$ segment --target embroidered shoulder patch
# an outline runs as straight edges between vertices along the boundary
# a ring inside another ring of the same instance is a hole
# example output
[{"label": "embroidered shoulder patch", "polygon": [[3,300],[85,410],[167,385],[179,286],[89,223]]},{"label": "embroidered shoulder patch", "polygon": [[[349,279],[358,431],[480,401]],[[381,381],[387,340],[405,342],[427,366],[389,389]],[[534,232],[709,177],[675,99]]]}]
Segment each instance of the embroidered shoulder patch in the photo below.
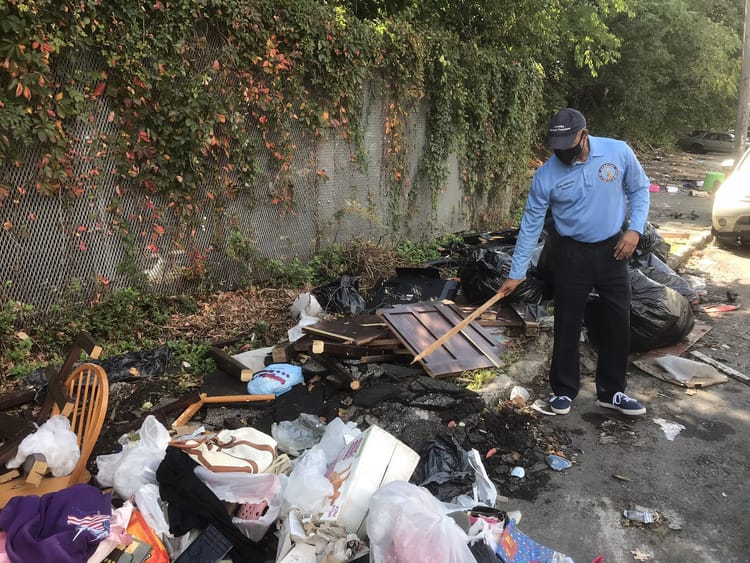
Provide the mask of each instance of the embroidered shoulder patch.
[{"label": "embroidered shoulder patch", "polygon": [[598,170],[598,175],[601,180],[605,182],[612,182],[618,177],[619,171],[616,165],[612,163],[605,163],[600,166]]}]

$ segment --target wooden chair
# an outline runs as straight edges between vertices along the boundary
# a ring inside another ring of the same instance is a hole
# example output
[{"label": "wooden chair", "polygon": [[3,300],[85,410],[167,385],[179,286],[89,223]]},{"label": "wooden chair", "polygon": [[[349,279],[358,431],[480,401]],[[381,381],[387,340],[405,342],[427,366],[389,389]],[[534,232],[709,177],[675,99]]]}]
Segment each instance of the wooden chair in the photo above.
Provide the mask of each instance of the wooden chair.
[{"label": "wooden chair", "polygon": [[86,483],[90,481],[91,475],[86,466],[101,431],[107,412],[109,393],[108,381],[105,371],[99,366],[92,364],[83,364],[71,372],[64,386],[71,401],[61,409],[57,404],[52,408],[52,415],[63,414],[70,419],[72,431],[76,434],[81,452],[80,457],[72,472],[68,475],[59,477],[44,477],[38,486],[26,482],[25,476],[21,476],[6,483],[0,484],[0,508],[4,507],[13,496],[40,495],[61,490],[77,483]]}]

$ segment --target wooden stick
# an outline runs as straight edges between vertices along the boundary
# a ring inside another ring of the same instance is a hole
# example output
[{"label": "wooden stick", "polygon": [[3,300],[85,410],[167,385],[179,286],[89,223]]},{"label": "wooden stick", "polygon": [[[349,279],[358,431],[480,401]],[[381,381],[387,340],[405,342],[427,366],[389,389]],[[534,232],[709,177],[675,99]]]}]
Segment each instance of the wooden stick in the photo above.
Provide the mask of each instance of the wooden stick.
[{"label": "wooden stick", "polygon": [[240,402],[252,402],[271,401],[277,398],[272,394],[263,394],[253,395],[249,394],[243,395],[208,396],[206,394],[201,394],[202,402],[204,404],[229,403]]},{"label": "wooden stick", "polygon": [[462,321],[456,325],[415,357],[411,363],[415,363],[433,352],[456,334],[465,328],[476,319],[490,307],[504,297],[502,293],[497,293]]},{"label": "wooden stick", "polygon": [[189,406],[176,418],[172,424],[172,428],[177,428],[183,426],[201,409],[203,405],[203,401],[199,400]]},{"label": "wooden stick", "polygon": [[705,363],[710,365],[725,373],[726,374],[731,376],[746,383],[750,383],[750,377],[722,363],[717,361],[710,357],[698,351],[690,351],[689,354]]},{"label": "wooden stick", "polygon": [[209,347],[208,353],[214,361],[220,370],[237,379],[243,382],[249,381],[252,377],[253,373],[252,370],[247,367],[233,357],[222,350],[214,347]]}]

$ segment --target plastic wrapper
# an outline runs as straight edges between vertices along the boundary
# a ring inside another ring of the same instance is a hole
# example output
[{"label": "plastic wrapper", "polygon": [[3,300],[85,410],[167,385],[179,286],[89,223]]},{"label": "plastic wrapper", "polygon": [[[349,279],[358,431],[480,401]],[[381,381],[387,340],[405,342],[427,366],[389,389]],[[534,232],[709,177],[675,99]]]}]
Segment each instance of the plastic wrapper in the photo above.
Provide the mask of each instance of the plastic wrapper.
[{"label": "plastic wrapper", "polygon": [[283,421],[272,425],[271,432],[272,436],[276,440],[278,449],[295,456],[319,443],[326,430],[325,424],[321,423],[319,416],[303,413],[294,421]]},{"label": "plastic wrapper", "polygon": [[19,446],[15,457],[7,463],[7,468],[16,468],[21,466],[29,455],[36,454],[44,455],[49,469],[54,477],[59,477],[68,475],[72,472],[80,457],[80,451],[76,434],[71,430],[70,421],[62,415],[56,415],[51,417],[33,433],[25,437]]},{"label": "plastic wrapper", "polygon": [[471,453],[463,449],[453,439],[440,434],[433,441],[425,444],[420,450],[420,460],[410,481],[427,489],[440,500],[449,501],[472,490],[475,479],[475,471],[469,458]]},{"label": "plastic wrapper", "polygon": [[371,563],[474,563],[475,559],[468,546],[468,536],[445,512],[441,503],[425,489],[402,481],[395,481],[381,487],[372,498],[366,524],[367,531],[370,541]]},{"label": "plastic wrapper", "polygon": [[[509,275],[512,261],[512,255],[499,249],[479,248],[471,252],[465,259],[459,273],[463,294],[470,303],[475,304],[484,303],[494,295]],[[531,267],[527,273],[526,279],[506,298],[506,302],[522,302],[539,304],[543,299],[543,288],[541,283],[536,277],[535,269]]]}]

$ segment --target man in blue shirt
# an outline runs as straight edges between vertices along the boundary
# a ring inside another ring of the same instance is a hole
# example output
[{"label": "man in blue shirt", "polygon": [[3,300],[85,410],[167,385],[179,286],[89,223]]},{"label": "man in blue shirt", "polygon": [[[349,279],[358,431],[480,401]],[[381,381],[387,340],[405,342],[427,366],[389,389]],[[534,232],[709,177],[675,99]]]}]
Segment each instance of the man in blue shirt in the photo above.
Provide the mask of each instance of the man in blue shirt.
[{"label": "man in blue shirt", "polygon": [[[553,354],[550,372],[550,383],[554,395],[550,401],[550,409],[557,414],[567,414],[579,391],[580,381],[579,337],[588,295],[595,288],[599,295],[600,325],[596,386],[598,405],[629,415],[645,414],[646,410],[639,402],[625,394],[625,377],[630,344],[630,311],[631,289],[627,262],[639,242],[647,218],[649,205],[649,181],[631,148],[624,142],[613,139],[590,136],[583,115],[575,109],[567,108],[558,112],[550,121],[547,145],[555,154],[536,171],[528,195],[509,276],[497,291],[504,297],[512,293],[525,277],[532,251],[540,237],[547,209],[551,211],[557,233],[552,254],[555,317]],[[628,204],[631,218],[625,223]]]}]

